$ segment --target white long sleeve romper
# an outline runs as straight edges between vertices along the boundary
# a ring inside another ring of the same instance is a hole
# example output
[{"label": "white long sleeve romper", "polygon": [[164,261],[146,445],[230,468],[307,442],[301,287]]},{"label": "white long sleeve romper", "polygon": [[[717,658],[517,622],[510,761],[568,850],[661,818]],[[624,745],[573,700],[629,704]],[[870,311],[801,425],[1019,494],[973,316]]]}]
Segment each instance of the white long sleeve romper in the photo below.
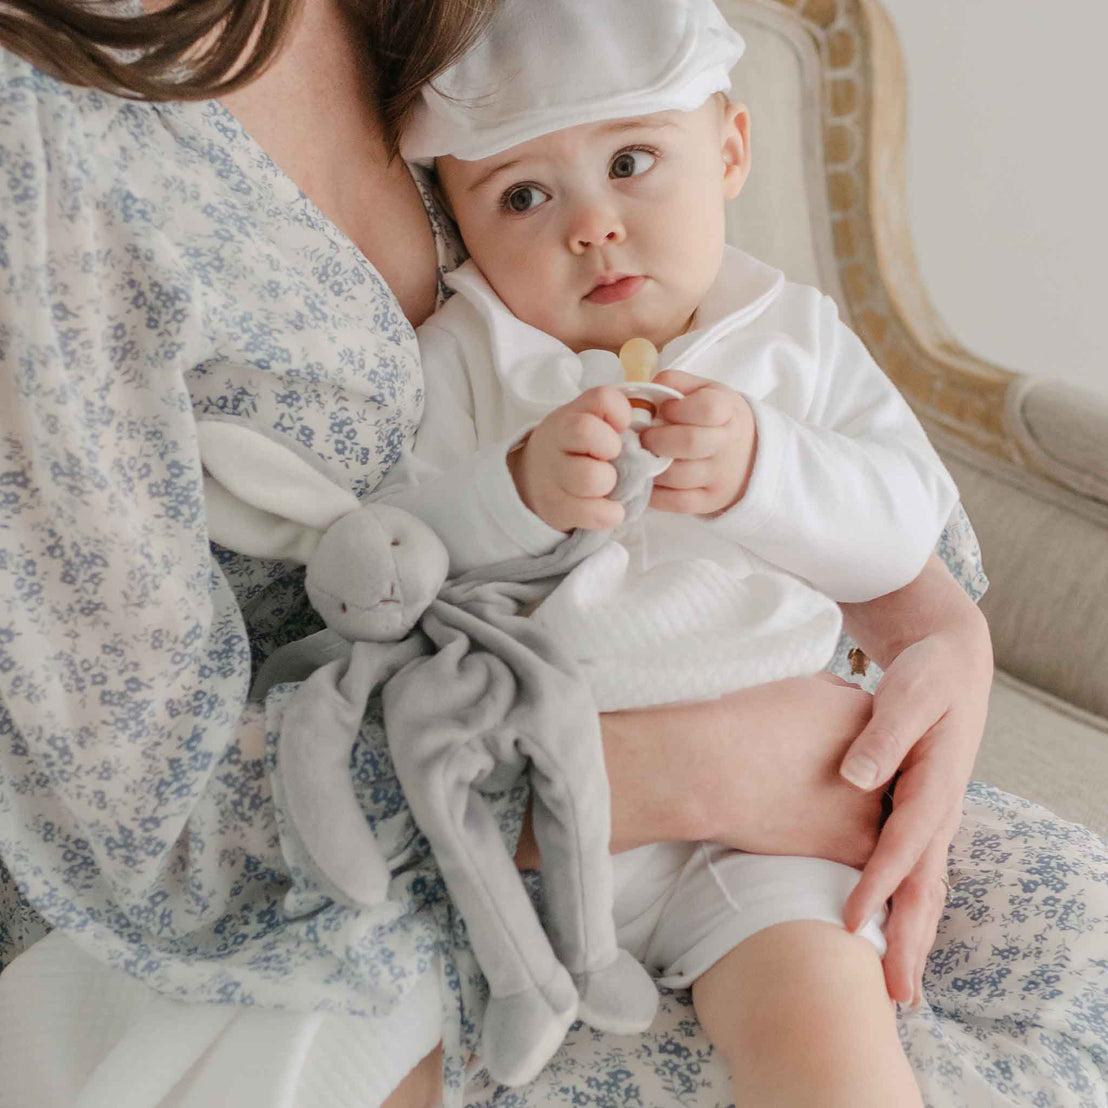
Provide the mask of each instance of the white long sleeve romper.
[{"label": "white long sleeve romper", "polygon": [[[740,503],[712,519],[652,511],[616,532],[617,540],[574,571],[534,613],[574,644],[601,711],[715,697],[742,687],[820,670],[829,661],[842,627],[837,601],[863,601],[905,586],[920,572],[957,500],[956,488],[906,403],[838,315],[833,300],[728,246],[719,275],[687,332],[664,346],[659,364],[726,383],[749,399],[757,424],[757,455],[748,491]],[[395,470],[384,496],[415,509],[438,530],[450,551],[453,573],[523,553],[544,553],[564,537],[524,507],[506,468],[505,455],[546,414],[595,384],[623,380],[617,357],[603,350],[575,354],[556,339],[513,317],[471,261],[446,278],[457,294],[418,331],[425,381],[425,414],[413,451]],[[669,986],[687,985],[744,938],[769,925],[799,918],[841,922],[841,908],[859,876],[849,867],[819,859],[750,855],[711,844],[670,843],[638,848],[615,858],[618,940]],[[881,927],[873,920],[866,933],[883,953]]]}]

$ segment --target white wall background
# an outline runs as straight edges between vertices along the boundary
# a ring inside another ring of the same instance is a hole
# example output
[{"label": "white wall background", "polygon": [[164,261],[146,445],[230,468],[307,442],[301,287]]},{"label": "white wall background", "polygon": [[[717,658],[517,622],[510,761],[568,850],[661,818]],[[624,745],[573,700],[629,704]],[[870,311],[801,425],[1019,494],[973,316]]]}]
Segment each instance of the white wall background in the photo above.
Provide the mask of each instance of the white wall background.
[{"label": "white wall background", "polygon": [[1102,0],[882,0],[897,28],[904,51],[908,82],[908,187],[912,228],[923,277],[933,302],[959,340],[975,353],[1010,368],[1051,375],[1108,395],[1108,6]]}]

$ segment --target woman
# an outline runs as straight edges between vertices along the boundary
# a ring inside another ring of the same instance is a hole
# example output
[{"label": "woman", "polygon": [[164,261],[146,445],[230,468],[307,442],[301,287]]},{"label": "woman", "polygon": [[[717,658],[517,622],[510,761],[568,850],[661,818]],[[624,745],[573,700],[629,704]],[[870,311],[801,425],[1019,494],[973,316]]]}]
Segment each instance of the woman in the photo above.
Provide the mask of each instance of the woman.
[{"label": "woman", "polygon": [[[6,4],[0,41],[71,84],[58,85],[7,54],[0,72],[0,153],[11,186],[1,204],[6,285],[3,329],[4,532],[0,595],[12,598],[13,629],[0,628],[0,726],[10,738],[3,762],[0,854],[38,911],[85,950],[174,997],[359,1013],[377,1043],[376,1090],[390,1105],[434,1102],[438,1062],[422,1028],[438,1010],[439,987],[461,1000],[462,1020],[445,1020],[447,1075],[455,1089],[479,1009],[480,981],[395,789],[372,712],[353,768],[377,834],[401,872],[388,913],[373,917],[341,907],[300,879],[266,746],[283,705],[276,693],[263,708],[245,703],[250,661],[311,626],[295,574],[220,550],[208,558],[192,411],[233,419],[242,404],[271,417],[272,427],[361,494],[375,486],[418,421],[412,329],[433,310],[452,247],[420,181],[390,155],[410,96],[479,30],[481,10],[469,0],[304,0],[186,0],[142,18],[97,16],[71,2]],[[992,663],[984,621],[936,558],[907,590],[846,610],[847,627],[888,674],[872,705],[864,694],[818,678],[769,685],[713,703],[605,718],[615,849],[662,838],[702,838],[863,862],[875,841],[879,787],[900,768],[894,807],[847,912],[855,925],[893,896],[886,975],[894,999],[915,1000],[942,907],[946,855],[983,722]],[[129,104],[70,85],[170,102],[219,95],[223,104]],[[513,794],[500,805],[507,835],[519,834],[525,798]],[[842,771],[871,792],[854,791],[833,773],[849,749]],[[519,860],[535,860],[524,834]]]}]

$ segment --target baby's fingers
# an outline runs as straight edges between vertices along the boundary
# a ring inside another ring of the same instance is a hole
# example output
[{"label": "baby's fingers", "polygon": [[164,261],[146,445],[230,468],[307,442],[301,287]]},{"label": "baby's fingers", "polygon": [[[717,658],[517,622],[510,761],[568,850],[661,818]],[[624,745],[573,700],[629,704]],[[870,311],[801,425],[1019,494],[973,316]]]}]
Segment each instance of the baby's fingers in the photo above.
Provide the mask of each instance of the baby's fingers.
[{"label": "baby's fingers", "polygon": [[706,491],[714,484],[717,468],[710,459],[675,461],[664,471],[654,478],[654,489],[689,490],[702,489]]},{"label": "baby's fingers", "polygon": [[680,399],[670,399],[663,402],[659,409],[661,418],[671,423],[692,425],[702,427],[723,427],[729,424],[735,416],[739,399],[738,394],[714,383],[708,383]]},{"label": "baby's fingers", "polygon": [[553,476],[556,483],[566,494],[576,499],[605,498],[614,489],[617,479],[616,469],[610,463],[582,455],[565,453],[557,456],[553,464]]},{"label": "baby's fingers", "polygon": [[606,462],[617,457],[623,448],[620,434],[611,424],[592,412],[580,410],[565,410],[559,414],[554,433],[558,448],[563,454],[584,456]]},{"label": "baby's fingers", "polygon": [[617,501],[605,498],[574,499],[570,509],[573,521],[567,529],[578,528],[597,531],[611,530],[623,522],[625,513],[622,505]]},{"label": "baby's fingers", "polygon": [[706,386],[714,385],[716,383],[709,379],[679,370],[668,369],[658,373],[652,378],[653,382],[676,390],[687,396]]},{"label": "baby's fingers", "polygon": [[726,435],[723,429],[679,423],[667,423],[646,428],[640,436],[643,445],[656,456],[685,460],[709,459],[719,454],[726,444]]},{"label": "baby's fingers", "polygon": [[561,411],[587,413],[597,417],[607,423],[618,433],[630,426],[632,409],[628,398],[616,388],[609,386],[599,386],[587,390],[562,408]]}]

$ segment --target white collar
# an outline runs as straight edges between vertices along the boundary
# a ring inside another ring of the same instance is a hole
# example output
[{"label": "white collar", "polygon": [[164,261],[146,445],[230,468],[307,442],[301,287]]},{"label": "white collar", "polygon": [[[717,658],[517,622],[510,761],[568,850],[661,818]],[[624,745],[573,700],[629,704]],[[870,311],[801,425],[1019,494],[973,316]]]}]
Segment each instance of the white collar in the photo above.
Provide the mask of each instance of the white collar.
[{"label": "white collar", "polygon": [[[487,327],[494,368],[503,389],[525,408],[541,415],[575,398],[583,389],[624,380],[617,356],[608,350],[585,350],[579,356],[559,340],[514,317],[472,261],[468,261],[445,277],[446,283],[481,315]],[[660,364],[665,368],[681,368],[725,335],[750,323],[777,298],[786,281],[782,272],[731,246],[726,246],[718,276],[694,316],[692,329],[668,342],[661,352]]]},{"label": "white collar", "polygon": [[785,283],[785,277],[782,272],[730,245],[725,245],[723,259],[715,281],[694,315],[690,330],[668,342],[661,352],[660,364],[665,368],[681,369],[705,348],[714,344],[727,334],[747,325],[764,312],[780,293]]}]

